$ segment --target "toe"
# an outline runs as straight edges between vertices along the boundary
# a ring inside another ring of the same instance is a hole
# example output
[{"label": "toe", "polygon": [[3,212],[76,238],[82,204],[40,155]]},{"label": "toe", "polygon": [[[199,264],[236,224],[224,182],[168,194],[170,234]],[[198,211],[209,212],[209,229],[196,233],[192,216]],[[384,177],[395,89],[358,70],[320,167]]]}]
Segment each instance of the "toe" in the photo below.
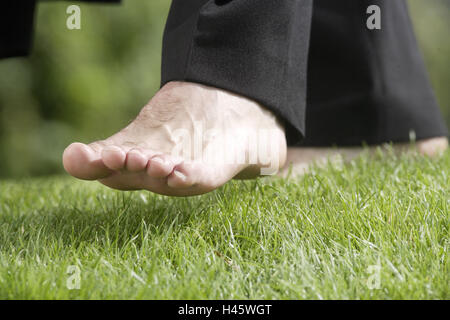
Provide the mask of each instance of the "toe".
[{"label": "toe", "polygon": [[234,177],[237,173],[233,168],[220,166],[218,167],[206,165],[204,163],[192,162],[190,163],[182,163],[175,166],[172,173],[168,176],[167,183],[168,187],[174,189],[184,189],[194,191],[188,194],[199,194],[211,191],[219,187]]},{"label": "toe", "polygon": [[193,186],[203,174],[207,167],[195,164],[191,164],[183,163],[174,167],[173,171],[168,178],[167,183],[170,188],[187,188]]},{"label": "toe", "polygon": [[66,171],[73,176],[80,179],[89,180],[94,180],[107,177],[112,171],[105,166],[99,154],[87,145],[80,143],[73,143],[65,149],[63,156],[63,164]]},{"label": "toe", "polygon": [[168,186],[172,188],[186,188],[192,186],[193,184],[190,180],[187,174],[176,169],[175,169],[168,178]]},{"label": "toe", "polygon": [[140,150],[138,149],[132,149],[127,153],[126,160],[126,164],[125,166],[127,170],[133,172],[137,172],[145,170],[147,166],[149,160],[147,156]]},{"label": "toe", "polygon": [[116,146],[108,146],[103,149],[101,155],[103,162],[109,169],[114,170],[120,170],[124,168],[126,159],[126,153],[120,148]]},{"label": "toe", "polygon": [[149,176],[156,178],[168,177],[167,176],[173,171],[174,163],[167,156],[163,155],[159,155],[150,159],[148,166],[147,173],[148,171]]}]

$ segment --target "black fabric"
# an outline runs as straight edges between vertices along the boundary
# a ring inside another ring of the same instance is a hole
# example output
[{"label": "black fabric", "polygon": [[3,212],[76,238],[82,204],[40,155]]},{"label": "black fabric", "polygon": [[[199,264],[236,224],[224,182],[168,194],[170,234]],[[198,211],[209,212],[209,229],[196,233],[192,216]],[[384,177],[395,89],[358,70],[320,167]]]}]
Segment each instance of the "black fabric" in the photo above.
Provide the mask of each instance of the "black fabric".
[{"label": "black fabric", "polygon": [[14,0],[3,0],[0,4],[0,58],[4,58],[18,56],[23,56],[28,54],[31,46],[33,21],[34,20],[35,0],[29,0],[20,1]]},{"label": "black fabric", "polygon": [[[417,45],[406,2],[402,0],[315,0],[310,45],[308,70],[308,96],[306,118],[306,136],[301,144],[314,146],[343,145],[357,145],[364,141],[369,144],[375,144],[392,141],[397,142],[409,141],[411,131],[415,133],[417,139],[449,135],[446,128],[430,85],[424,63]],[[367,12],[368,5],[378,5],[381,9],[381,30],[368,30],[366,26]]]},{"label": "black fabric", "polygon": [[177,80],[191,81],[221,88],[250,97],[266,106],[286,121],[287,129],[293,136],[304,130],[306,99],[306,73],[312,4],[312,0],[291,1],[269,0],[254,0],[236,1],[174,0],[169,14],[163,42],[162,83]]},{"label": "black fabric", "polygon": [[[162,65],[162,85],[173,80],[197,82],[229,90],[258,101],[278,115],[284,121],[289,145],[317,146],[375,144],[391,141],[409,141],[411,131],[420,139],[448,135],[427,77],[426,70],[415,39],[405,0],[173,0],[164,35]],[[0,6],[0,57],[27,55],[30,49],[35,0],[3,0]],[[366,8],[374,3],[382,9],[382,30],[368,30],[366,26]],[[119,2],[119,0],[84,0],[90,2]]]},{"label": "black fabric", "polygon": [[[289,145],[319,146],[375,144],[392,141],[409,141],[412,131],[418,139],[448,135],[427,77],[426,71],[415,39],[405,0],[222,0],[173,0],[165,32],[163,47],[162,84],[175,80],[193,81],[233,91],[258,101],[278,115],[285,121]],[[382,30],[369,30],[366,26],[368,6],[375,4],[381,7]]]},{"label": "black fabric", "polygon": [[[36,0],[1,0],[0,5],[0,58],[16,57],[21,56],[29,55],[31,47],[33,34],[33,27],[36,4]],[[122,0],[75,0],[85,2],[120,3]]]}]

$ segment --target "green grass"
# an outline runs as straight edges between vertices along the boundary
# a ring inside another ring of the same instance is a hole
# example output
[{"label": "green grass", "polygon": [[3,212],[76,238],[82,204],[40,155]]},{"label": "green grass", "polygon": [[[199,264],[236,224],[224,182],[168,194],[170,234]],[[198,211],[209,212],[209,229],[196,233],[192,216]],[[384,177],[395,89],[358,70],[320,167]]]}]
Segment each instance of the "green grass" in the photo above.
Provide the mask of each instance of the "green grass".
[{"label": "green grass", "polygon": [[[80,182],[67,177],[58,177],[0,182],[0,299],[104,299],[248,299],[405,299],[449,299],[449,183],[450,151],[441,158],[436,160],[413,156],[361,157],[345,166],[329,164],[326,168],[316,169],[302,178],[286,180],[278,179],[231,183],[213,193],[193,198],[169,198],[145,192],[120,192],[112,191],[96,183]],[[77,265],[81,272],[81,289],[69,290],[66,286],[69,265]],[[368,268],[374,265],[380,268],[380,290],[367,288]]]}]

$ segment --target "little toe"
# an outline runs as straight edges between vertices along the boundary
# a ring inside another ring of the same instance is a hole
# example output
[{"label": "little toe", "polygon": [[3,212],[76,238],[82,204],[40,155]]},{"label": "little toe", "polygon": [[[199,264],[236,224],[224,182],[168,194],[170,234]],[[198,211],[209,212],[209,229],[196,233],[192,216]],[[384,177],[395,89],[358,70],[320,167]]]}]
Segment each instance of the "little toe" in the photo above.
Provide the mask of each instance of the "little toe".
[{"label": "little toe", "polygon": [[137,172],[145,170],[147,166],[149,160],[147,155],[145,155],[145,153],[138,149],[132,149],[127,153],[126,160],[126,166],[125,164],[126,170],[127,170],[131,172]]},{"label": "little toe", "polygon": [[85,180],[94,180],[107,177],[113,172],[105,166],[101,158],[100,154],[87,145],[82,143],[73,143],[65,149],[63,156],[63,165],[66,171],[71,175],[77,178]]},{"label": "little toe", "polygon": [[147,173],[152,177],[157,178],[161,178],[166,177],[173,171],[174,163],[167,156],[163,155],[157,155],[150,159],[148,166]]},{"label": "little toe", "polygon": [[189,172],[192,170],[187,170],[186,166],[180,165],[175,167],[173,171],[169,176],[167,182],[168,186],[171,188],[187,188],[193,186],[195,181],[194,181],[193,177],[195,176],[195,172]]},{"label": "little toe", "polygon": [[114,170],[120,170],[124,168],[127,154],[120,148],[116,146],[106,146],[102,151],[101,155],[103,162],[109,169]]}]

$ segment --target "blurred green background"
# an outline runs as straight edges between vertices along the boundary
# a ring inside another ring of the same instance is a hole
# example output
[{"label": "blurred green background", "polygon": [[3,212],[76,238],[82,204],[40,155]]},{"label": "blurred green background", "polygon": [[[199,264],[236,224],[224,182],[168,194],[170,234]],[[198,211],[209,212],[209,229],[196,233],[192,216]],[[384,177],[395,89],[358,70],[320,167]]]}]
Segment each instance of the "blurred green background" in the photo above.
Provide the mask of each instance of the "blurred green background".
[{"label": "blurred green background", "polygon": [[[42,2],[38,9],[33,53],[28,59],[22,58],[0,60],[0,177],[16,177],[52,174],[62,172],[61,157],[64,148],[72,141],[86,142],[107,137],[132,120],[140,109],[159,88],[162,33],[170,4],[170,0],[124,0],[122,5],[97,5],[78,3],[82,11],[82,30],[68,30],[66,26],[68,2]],[[450,44],[448,37],[450,26],[450,0],[409,0],[417,34],[443,114],[448,125],[450,124],[450,94],[448,87],[450,80]]]}]

